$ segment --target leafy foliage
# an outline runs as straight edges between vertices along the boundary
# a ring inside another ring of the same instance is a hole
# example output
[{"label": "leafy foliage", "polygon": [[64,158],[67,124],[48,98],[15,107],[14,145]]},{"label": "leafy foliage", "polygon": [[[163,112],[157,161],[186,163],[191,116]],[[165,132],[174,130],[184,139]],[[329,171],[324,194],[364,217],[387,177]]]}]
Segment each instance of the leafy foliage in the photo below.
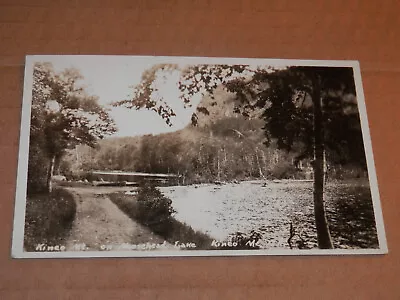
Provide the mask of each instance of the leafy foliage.
[{"label": "leafy foliage", "polygon": [[46,184],[46,179],[49,175],[48,172],[53,168],[46,167],[50,164],[54,164],[54,158],[59,161],[66,149],[71,149],[80,144],[86,144],[94,148],[96,141],[116,131],[114,123],[104,108],[98,104],[96,96],[87,95],[82,87],[78,87],[77,83],[82,77],[76,69],[68,69],[61,73],[55,73],[50,63],[38,63],[34,65],[33,76],[30,143],[30,161],[28,176],[28,185],[31,190],[43,189]]},{"label": "leafy foliage", "polygon": [[166,197],[155,187],[151,185],[145,184],[140,187],[138,191],[136,212],[135,217],[138,221],[146,226],[150,227],[154,232],[158,234],[162,234],[171,231],[172,214],[175,213],[174,209],[172,207],[172,201]]},{"label": "leafy foliage", "polygon": [[[201,66],[191,66],[183,73],[180,87],[184,101],[189,103],[192,96],[197,93],[214,93],[216,87],[215,83],[223,84],[228,91],[236,94],[236,104],[233,111],[246,117],[254,117],[254,112],[260,109],[264,110],[261,116],[265,123],[264,127],[267,145],[274,141],[279,148],[288,151],[294,150],[299,153],[299,159],[313,158],[313,106],[312,102],[313,78],[319,78],[322,99],[324,138],[326,149],[329,150],[330,159],[337,163],[356,162],[365,167],[366,165],[362,140],[361,127],[358,113],[353,74],[352,68],[336,67],[311,67],[295,66],[278,69],[273,69],[268,67],[255,69],[249,66],[203,65]],[[206,111],[208,107],[201,107],[201,111]],[[207,86],[210,81],[214,83]]]},{"label": "leafy foliage", "polygon": [[[246,117],[251,117],[251,112],[258,108],[263,109],[264,128],[267,146],[275,139],[278,149],[283,149],[289,152],[296,147],[300,154],[295,160],[295,164],[306,158],[313,159],[315,216],[319,247],[324,248],[331,248],[332,244],[327,223],[323,200],[325,148],[329,148],[338,162],[345,163],[352,159],[366,167],[362,142],[362,138],[355,98],[355,88],[352,68],[290,66],[277,69],[259,67],[255,68],[244,65],[191,65],[184,70],[179,85],[182,99],[185,105],[190,105],[194,94],[208,94],[212,96],[218,85],[224,85],[228,91],[235,93],[238,105],[234,109],[234,113],[240,113]],[[158,107],[160,101],[153,101],[152,93],[144,100],[153,107]],[[155,109],[161,117],[169,124],[171,115],[162,113]],[[198,124],[198,116],[193,113],[192,120],[193,126]],[[208,107],[201,107],[199,111],[207,115]],[[345,101],[353,95],[354,101]],[[134,96],[130,103],[137,101]],[[350,136],[349,132],[356,137]]]},{"label": "leafy foliage", "polygon": [[[197,94],[214,96],[215,91],[222,85],[227,91],[234,93],[236,101],[232,111],[236,113],[251,118],[260,116],[264,121],[264,128],[267,146],[273,142],[281,149],[288,151],[295,151],[298,155],[298,160],[313,158],[313,106],[312,101],[313,83],[315,78],[319,79],[323,109],[323,124],[325,145],[330,160],[337,164],[356,163],[366,168],[360,123],[357,107],[353,74],[352,68],[338,67],[318,67],[294,66],[275,69],[267,66],[233,65],[190,65],[180,71],[179,89],[183,103],[189,107],[193,98]],[[155,65],[143,74],[142,81],[135,89],[131,99],[120,101],[114,104],[137,109],[144,108],[151,109],[160,115],[170,126],[175,113],[167,109],[168,100],[157,94],[156,79],[180,70],[177,65]],[[197,113],[192,118],[194,125],[198,125],[202,115],[208,116],[213,106],[223,105],[218,98],[207,106],[203,105],[197,107]],[[257,113],[261,108],[262,114]]]},{"label": "leafy foliage", "polygon": [[168,125],[172,126],[171,117],[175,117],[175,113],[166,100],[162,97],[155,98],[155,94],[159,91],[156,84],[157,80],[166,80],[166,75],[178,69],[178,66],[173,64],[158,64],[143,72],[140,84],[134,87],[133,88],[132,99],[123,100],[117,101],[112,104],[116,107],[121,106],[131,109],[136,109],[136,110],[144,108],[156,112],[165,120]]}]

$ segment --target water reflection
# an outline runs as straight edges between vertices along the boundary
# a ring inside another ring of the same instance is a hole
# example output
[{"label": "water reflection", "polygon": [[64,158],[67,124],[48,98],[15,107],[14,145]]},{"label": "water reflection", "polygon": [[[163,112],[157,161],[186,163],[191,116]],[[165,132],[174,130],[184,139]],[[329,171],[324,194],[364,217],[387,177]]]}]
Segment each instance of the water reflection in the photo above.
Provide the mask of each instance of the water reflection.
[{"label": "water reflection", "polygon": [[[261,182],[254,181],[237,184],[228,184],[221,186],[207,185],[172,187],[162,187],[163,192],[172,199],[174,208],[178,211],[176,218],[187,223],[196,229],[207,233],[216,239],[224,239],[238,232],[249,233],[254,230],[262,235],[260,243],[262,248],[289,248],[290,224],[295,228],[296,236],[293,240],[293,245],[301,243],[303,248],[317,248],[317,243],[313,210],[313,191],[311,182],[271,182],[264,186]],[[325,197],[328,217],[335,248],[378,248],[378,243],[370,191],[368,183],[358,181],[352,182],[330,183],[327,187]]]},{"label": "water reflection", "polygon": [[378,240],[370,190],[367,185],[348,184],[337,187],[330,187],[328,191],[328,208],[327,215],[330,222],[330,228],[335,247],[346,248],[378,248]]}]

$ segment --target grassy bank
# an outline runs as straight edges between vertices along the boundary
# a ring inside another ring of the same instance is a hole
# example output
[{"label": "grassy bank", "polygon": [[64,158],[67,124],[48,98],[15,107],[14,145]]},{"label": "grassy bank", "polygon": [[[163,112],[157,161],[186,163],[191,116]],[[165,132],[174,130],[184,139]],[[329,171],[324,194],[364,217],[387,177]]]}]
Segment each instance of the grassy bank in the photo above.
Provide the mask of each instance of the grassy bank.
[{"label": "grassy bank", "polygon": [[108,195],[112,201],[126,214],[133,220],[149,228],[155,233],[163,238],[167,241],[173,244],[177,242],[182,243],[194,243],[197,247],[191,249],[202,250],[211,249],[211,245],[213,239],[206,234],[195,230],[187,224],[180,222],[173,217],[174,212],[169,199],[165,197],[158,189],[150,187],[145,188],[141,187],[139,191],[138,195],[127,195],[121,192]]},{"label": "grassy bank", "polygon": [[25,225],[24,246],[27,251],[35,251],[36,245],[38,244],[57,245],[64,245],[64,240],[70,229],[74,220],[76,211],[76,204],[72,195],[64,189],[57,189],[49,194],[36,194],[28,196],[27,200],[26,209]]}]

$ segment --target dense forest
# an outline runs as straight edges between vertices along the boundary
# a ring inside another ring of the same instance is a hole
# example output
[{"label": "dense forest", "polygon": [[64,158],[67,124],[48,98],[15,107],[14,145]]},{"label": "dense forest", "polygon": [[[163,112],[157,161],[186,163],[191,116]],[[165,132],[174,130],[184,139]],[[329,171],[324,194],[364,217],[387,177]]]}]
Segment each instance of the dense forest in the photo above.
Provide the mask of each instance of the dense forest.
[{"label": "dense forest", "polygon": [[73,175],[73,170],[89,172],[93,170],[111,170],[134,171],[152,173],[178,174],[186,179],[186,183],[195,182],[206,182],[212,180],[225,180],[257,178],[273,175],[273,177],[284,177],[284,172],[288,172],[290,168],[282,171],[282,162],[287,161],[288,154],[283,153],[273,147],[268,148],[259,146],[262,135],[260,128],[259,120],[243,122],[242,118],[228,118],[219,121],[209,126],[201,127],[190,126],[178,132],[155,135],[146,135],[141,137],[121,138],[113,138],[100,142],[98,147],[94,149],[89,147],[81,146],[70,152],[66,157],[62,166],[64,174],[68,169],[72,170],[69,175]]},{"label": "dense forest", "polygon": [[[312,179],[312,168],[309,160],[304,160],[296,165],[295,160],[299,153],[295,146],[290,152],[278,148],[276,143],[264,144],[265,138],[263,127],[263,121],[259,118],[247,118],[239,114],[235,114],[232,105],[232,95],[219,89],[217,93],[218,100],[224,102],[225,106],[213,106],[212,97],[204,97],[198,107],[196,120],[181,130],[174,132],[155,135],[149,135],[130,137],[112,137],[99,141],[95,148],[84,145],[78,145],[75,149],[68,151],[63,160],[56,171],[70,179],[90,179],[90,172],[94,170],[111,170],[153,173],[176,174],[182,177],[181,183],[186,184],[219,181],[224,181],[258,179]],[[344,165],[336,165],[332,159],[328,159],[330,179],[340,179],[366,176],[366,172],[362,168],[350,164]],[[206,105],[208,108],[206,113],[201,113]],[[331,157],[328,152],[327,157]]]}]

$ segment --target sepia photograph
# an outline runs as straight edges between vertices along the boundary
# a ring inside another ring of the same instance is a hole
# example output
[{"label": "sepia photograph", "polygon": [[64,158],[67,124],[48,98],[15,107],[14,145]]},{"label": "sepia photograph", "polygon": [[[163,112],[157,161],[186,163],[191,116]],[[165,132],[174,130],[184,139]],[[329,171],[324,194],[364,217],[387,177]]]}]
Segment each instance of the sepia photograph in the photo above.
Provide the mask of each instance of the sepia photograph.
[{"label": "sepia photograph", "polygon": [[26,57],[12,249],[12,257],[20,258],[208,256],[384,254],[388,253],[359,64],[355,61],[336,61],[187,57],[58,55],[35,55]]}]

